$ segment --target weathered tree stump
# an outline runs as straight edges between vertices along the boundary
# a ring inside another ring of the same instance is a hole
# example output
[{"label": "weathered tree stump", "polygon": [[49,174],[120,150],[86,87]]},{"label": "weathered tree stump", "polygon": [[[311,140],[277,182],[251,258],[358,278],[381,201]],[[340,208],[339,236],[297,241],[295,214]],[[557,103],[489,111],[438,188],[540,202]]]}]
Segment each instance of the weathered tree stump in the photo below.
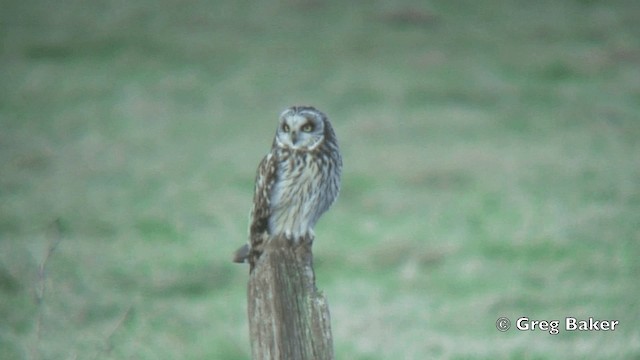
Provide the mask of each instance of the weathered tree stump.
[{"label": "weathered tree stump", "polygon": [[329,309],[325,297],[316,288],[312,263],[311,240],[298,245],[293,245],[284,237],[270,239],[266,245],[262,254],[251,272],[248,287],[248,310],[252,356],[253,360],[311,360],[334,360]]}]

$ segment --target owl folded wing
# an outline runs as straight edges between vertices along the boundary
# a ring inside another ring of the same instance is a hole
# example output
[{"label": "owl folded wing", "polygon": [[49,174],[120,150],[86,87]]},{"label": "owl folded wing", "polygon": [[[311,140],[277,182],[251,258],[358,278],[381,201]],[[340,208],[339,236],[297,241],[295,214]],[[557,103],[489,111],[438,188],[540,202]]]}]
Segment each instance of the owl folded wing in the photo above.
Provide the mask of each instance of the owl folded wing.
[{"label": "owl folded wing", "polygon": [[277,162],[276,157],[273,153],[269,153],[263,158],[258,167],[255,183],[255,189],[253,205],[251,213],[249,232],[252,239],[256,236],[261,236],[268,231],[268,226],[270,214],[270,203],[271,195],[277,174]]}]

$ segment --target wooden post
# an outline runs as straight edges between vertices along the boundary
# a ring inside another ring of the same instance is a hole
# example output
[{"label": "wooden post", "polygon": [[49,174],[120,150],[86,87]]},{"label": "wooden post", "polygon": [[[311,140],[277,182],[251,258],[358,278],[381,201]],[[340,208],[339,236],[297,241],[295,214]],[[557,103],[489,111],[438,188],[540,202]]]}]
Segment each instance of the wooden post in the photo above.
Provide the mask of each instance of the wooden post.
[{"label": "wooden post", "polygon": [[295,246],[284,237],[270,239],[250,275],[248,287],[248,310],[252,356],[253,360],[334,360],[329,310],[325,297],[316,288],[312,263],[311,240]]}]

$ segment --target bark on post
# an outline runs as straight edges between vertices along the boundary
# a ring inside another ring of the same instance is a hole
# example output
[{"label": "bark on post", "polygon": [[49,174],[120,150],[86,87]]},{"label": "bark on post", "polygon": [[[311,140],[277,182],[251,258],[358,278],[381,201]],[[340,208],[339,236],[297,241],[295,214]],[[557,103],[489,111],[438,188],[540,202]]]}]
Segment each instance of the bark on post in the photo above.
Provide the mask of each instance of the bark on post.
[{"label": "bark on post", "polygon": [[312,263],[311,242],[307,242],[295,247],[283,237],[270,239],[250,276],[248,287],[248,309],[252,356],[253,360],[266,360],[270,359],[285,360],[334,360],[329,310],[325,297],[316,288]]}]

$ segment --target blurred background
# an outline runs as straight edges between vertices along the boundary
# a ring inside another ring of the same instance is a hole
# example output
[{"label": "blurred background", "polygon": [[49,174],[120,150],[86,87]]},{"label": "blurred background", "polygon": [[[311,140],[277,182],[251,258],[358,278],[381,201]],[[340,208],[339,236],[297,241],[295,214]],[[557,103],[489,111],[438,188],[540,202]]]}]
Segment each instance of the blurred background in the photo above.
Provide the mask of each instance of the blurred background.
[{"label": "blurred background", "polygon": [[[245,242],[256,166],[270,147],[280,111],[293,104],[311,104],[330,115],[344,156],[343,187],[338,203],[318,223],[314,248],[317,284],[329,300],[337,359],[463,359],[640,358],[640,51],[640,2],[633,0],[352,1],[316,0],[214,1],[8,0],[0,13],[0,359],[250,359],[246,310],[247,267],[230,263],[232,252]],[[620,320],[615,332],[496,331],[497,317],[553,320],[570,317]]]}]

